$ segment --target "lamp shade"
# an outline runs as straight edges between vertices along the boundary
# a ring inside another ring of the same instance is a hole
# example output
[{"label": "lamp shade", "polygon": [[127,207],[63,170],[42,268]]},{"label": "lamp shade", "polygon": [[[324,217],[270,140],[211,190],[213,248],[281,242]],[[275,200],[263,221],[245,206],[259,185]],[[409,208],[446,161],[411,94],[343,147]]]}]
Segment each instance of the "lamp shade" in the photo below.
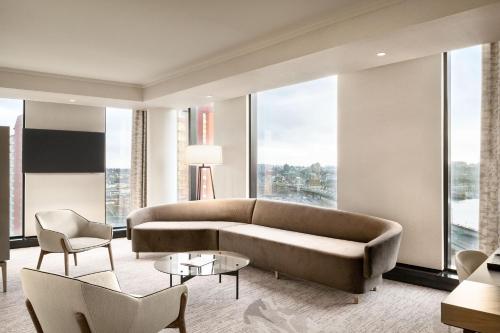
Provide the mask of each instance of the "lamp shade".
[{"label": "lamp shade", "polygon": [[222,147],[217,145],[191,145],[187,147],[186,155],[187,163],[191,165],[212,164],[212,165],[219,164],[223,164],[222,155]]}]

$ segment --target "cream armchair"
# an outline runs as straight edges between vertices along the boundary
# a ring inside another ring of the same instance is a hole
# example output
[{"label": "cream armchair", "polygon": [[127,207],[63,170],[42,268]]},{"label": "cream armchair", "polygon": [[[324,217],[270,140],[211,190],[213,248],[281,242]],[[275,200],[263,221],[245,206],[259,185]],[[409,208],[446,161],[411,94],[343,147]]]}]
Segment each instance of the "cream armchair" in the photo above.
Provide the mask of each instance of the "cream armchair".
[{"label": "cream armchair", "polygon": [[22,268],[21,273],[21,278],[23,290],[26,297],[26,305],[37,332],[64,333],[70,332],[97,333],[149,333],[158,332],[165,328],[178,328],[181,333],[186,333],[184,317],[188,291],[186,285],[181,285],[161,290],[145,296],[133,296],[122,292],[115,274],[111,271],[95,273],[76,278],[72,278],[27,268]]},{"label": "cream armchair", "polygon": [[455,263],[457,271],[458,276],[460,283],[469,277],[483,262],[487,260],[488,256],[484,253],[480,251],[476,250],[463,250],[456,253],[455,258]]},{"label": "cream armchair", "polygon": [[71,210],[63,209],[65,210],[59,210],[39,212],[35,214],[36,220],[36,230],[39,244],[41,249],[36,269],[40,269],[44,255],[51,253],[64,253],[65,276],[69,274],[68,256],[73,253],[75,266],[77,263],[77,253],[100,247],[107,247],[109,255],[112,270],[114,270],[114,266],[112,254],[111,242],[113,235],[113,231],[112,226],[101,223],[91,222],[75,212]]}]

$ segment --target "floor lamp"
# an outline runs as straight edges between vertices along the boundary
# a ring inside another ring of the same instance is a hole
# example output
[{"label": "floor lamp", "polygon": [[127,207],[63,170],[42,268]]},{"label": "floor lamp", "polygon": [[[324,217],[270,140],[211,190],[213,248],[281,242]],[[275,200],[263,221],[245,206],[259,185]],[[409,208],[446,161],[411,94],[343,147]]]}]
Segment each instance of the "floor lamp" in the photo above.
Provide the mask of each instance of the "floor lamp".
[{"label": "floor lamp", "polygon": [[190,165],[196,165],[197,167],[196,199],[197,200],[202,200],[202,186],[206,185],[201,182],[207,178],[206,173],[209,173],[212,192],[213,197],[215,200],[215,193],[211,165],[218,165],[222,164],[222,147],[215,145],[191,145],[187,147],[186,155],[187,163]]}]

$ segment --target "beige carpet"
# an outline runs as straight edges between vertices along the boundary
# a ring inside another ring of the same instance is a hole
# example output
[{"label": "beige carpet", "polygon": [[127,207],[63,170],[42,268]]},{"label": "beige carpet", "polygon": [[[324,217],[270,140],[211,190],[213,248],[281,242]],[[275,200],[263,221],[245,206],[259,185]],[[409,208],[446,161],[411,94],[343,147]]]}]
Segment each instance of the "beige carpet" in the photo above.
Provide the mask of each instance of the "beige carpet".
[{"label": "beige carpet", "polygon": [[[316,284],[283,277],[279,281],[269,272],[247,267],[240,273],[240,300],[235,300],[235,277],[225,276],[220,286],[217,277],[197,277],[187,282],[189,293],[187,320],[188,332],[253,332],[294,332],[298,333],[339,332],[459,332],[440,323],[440,302],[448,293],[440,291],[387,280],[378,290],[362,296],[359,305],[352,304],[352,295]],[[8,292],[0,295],[0,332],[35,332],[25,308],[19,276],[20,267],[35,267],[39,248],[25,248],[11,251],[8,276]],[[156,271],[152,264],[159,254],[147,254],[137,261],[130,248],[130,242],[124,239],[113,240],[116,271],[123,289],[134,294],[145,294],[169,286],[168,275]],[[70,266],[70,275],[78,275],[110,268],[106,249],[99,249],[79,255],[78,267]],[[63,254],[52,254],[45,257],[42,269],[63,274]],[[165,332],[174,332],[177,330],[165,330]]]}]

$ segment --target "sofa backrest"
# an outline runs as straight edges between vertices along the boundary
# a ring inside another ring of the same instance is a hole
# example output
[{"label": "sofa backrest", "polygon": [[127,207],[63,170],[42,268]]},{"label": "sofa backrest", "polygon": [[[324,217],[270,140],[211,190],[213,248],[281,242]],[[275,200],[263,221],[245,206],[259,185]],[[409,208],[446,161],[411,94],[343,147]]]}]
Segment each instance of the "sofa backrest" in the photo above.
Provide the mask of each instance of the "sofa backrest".
[{"label": "sofa backrest", "polygon": [[145,209],[152,209],[151,221],[227,221],[245,223],[251,223],[253,210],[255,203],[255,199],[218,199],[216,200],[210,200],[192,201],[154,206]]},{"label": "sofa backrest", "polygon": [[377,237],[390,228],[394,222],[374,217],[353,213],[301,204],[264,200],[257,199],[255,206],[252,221],[253,224],[327,237],[367,243]]}]

